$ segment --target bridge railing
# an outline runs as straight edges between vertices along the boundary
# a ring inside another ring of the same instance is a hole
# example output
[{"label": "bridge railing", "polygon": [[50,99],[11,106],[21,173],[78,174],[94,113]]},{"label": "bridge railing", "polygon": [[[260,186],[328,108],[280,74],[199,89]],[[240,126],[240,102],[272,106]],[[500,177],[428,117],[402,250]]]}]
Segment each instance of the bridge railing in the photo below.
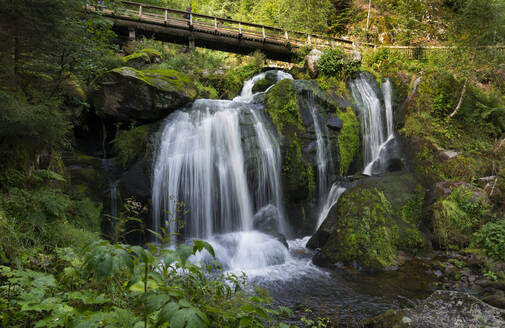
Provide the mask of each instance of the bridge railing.
[{"label": "bridge railing", "polygon": [[[239,21],[231,19],[212,16],[173,9],[152,5],[129,1],[121,1],[122,6],[117,8],[108,8],[95,5],[88,5],[88,9],[101,12],[108,15],[126,17],[130,19],[143,21],[160,24],[183,27],[205,32],[219,34],[226,34],[234,37],[248,39],[256,41],[281,43],[287,45],[295,47],[301,47],[322,48],[340,46],[351,49],[355,46],[352,41],[338,38],[324,37],[318,35],[294,31],[287,31],[276,27]],[[373,47],[373,45],[366,44],[366,46]]]}]

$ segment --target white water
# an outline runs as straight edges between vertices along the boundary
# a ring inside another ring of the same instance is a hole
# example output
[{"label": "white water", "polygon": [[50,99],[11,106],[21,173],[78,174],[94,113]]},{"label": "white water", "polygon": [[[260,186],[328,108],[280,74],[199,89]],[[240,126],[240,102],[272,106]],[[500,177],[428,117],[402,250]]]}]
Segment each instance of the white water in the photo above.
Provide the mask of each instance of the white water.
[{"label": "white water", "polygon": [[306,100],[313,120],[316,137],[316,142],[317,146],[316,151],[317,162],[318,172],[318,205],[321,210],[325,198],[327,198],[328,172],[328,164],[333,162],[332,161],[330,154],[327,150],[323,133],[319,120],[318,108],[314,100],[314,96],[311,92],[307,97]]},{"label": "white water", "polygon": [[[160,147],[156,156],[154,168],[152,200],[153,206],[153,229],[159,233],[163,227],[170,235],[178,234],[182,223],[185,238],[209,238],[216,234],[253,230],[254,213],[270,204],[276,207],[278,215],[277,222],[278,232],[287,233],[287,228],[284,219],[280,178],[280,144],[273,129],[268,129],[264,113],[258,106],[250,103],[252,87],[248,80],[242,92],[243,96],[232,101],[222,100],[197,100],[189,111],[178,111],[170,115],[163,127]],[[253,158],[246,164],[243,151],[244,147],[254,152]],[[244,124],[252,126],[253,133],[244,130]],[[286,78],[286,73],[276,73],[278,79]],[[174,244],[177,238],[172,238]],[[251,80],[260,80],[256,77]]]},{"label": "white water", "polygon": [[385,80],[382,91],[384,99],[384,107],[379,96],[371,83],[364,74],[359,74],[361,75],[350,83],[353,97],[357,104],[360,111],[360,116],[363,147],[364,170],[363,174],[368,175],[372,175],[373,164],[380,158],[381,151],[388,142],[394,138],[392,105],[391,94],[391,86],[389,80]]},{"label": "white water", "polygon": [[326,198],[326,201],[319,215],[317,223],[316,230],[320,227],[323,222],[324,222],[333,206],[337,203],[340,197],[346,190],[346,188],[341,187],[336,183],[334,184],[333,184]]},{"label": "white water", "polygon": [[311,260],[311,252],[305,246],[311,236],[300,239],[288,240],[289,250],[278,240],[268,235],[255,231],[249,232],[237,232],[214,236],[207,240],[213,247],[216,255],[215,259],[211,258],[210,254],[204,251],[191,258],[192,263],[211,263],[215,261],[222,265],[225,271],[239,275],[244,272],[251,281],[259,277],[262,282],[269,281],[285,281],[311,275],[311,277],[318,276],[327,277],[328,273],[314,265]]}]

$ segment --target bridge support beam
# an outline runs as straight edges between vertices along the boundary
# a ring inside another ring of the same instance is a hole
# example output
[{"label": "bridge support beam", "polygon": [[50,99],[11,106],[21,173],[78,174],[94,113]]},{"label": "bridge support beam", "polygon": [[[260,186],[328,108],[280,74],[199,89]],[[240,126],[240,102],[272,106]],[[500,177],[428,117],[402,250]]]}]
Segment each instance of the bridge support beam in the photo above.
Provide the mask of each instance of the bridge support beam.
[{"label": "bridge support beam", "polygon": [[189,49],[195,49],[195,39],[193,35],[190,35],[188,39],[189,45]]},{"label": "bridge support beam", "polygon": [[131,41],[135,41],[136,37],[135,32],[135,28],[131,27],[129,27],[128,30],[128,40]]}]

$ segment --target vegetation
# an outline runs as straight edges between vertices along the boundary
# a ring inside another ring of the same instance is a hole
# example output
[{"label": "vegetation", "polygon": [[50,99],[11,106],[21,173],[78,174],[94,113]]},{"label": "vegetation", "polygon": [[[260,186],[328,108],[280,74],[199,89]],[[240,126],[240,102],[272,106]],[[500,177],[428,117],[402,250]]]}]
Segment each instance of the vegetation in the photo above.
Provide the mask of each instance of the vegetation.
[{"label": "vegetation", "polygon": [[[98,81],[107,73],[123,73],[165,90],[183,89],[192,98],[233,99],[240,91],[244,81],[261,72],[267,61],[263,55],[241,56],[202,49],[194,50],[145,39],[120,46],[108,20],[83,12],[86,0],[61,0],[56,1],[0,0],[0,65],[0,325],[8,327],[263,327],[287,327],[279,322],[287,309],[274,309],[262,291],[251,291],[243,277],[224,274],[214,260],[211,246],[199,240],[170,249],[159,245],[134,246],[125,244],[124,236],[138,226],[147,234],[135,201],[127,202],[114,227],[105,230],[103,207],[99,200],[106,186],[95,170],[110,148],[125,170],[146,150],[146,139],[152,126],[135,123],[120,130],[115,123],[97,117],[90,99],[99,86]],[[348,36],[355,41],[368,41],[379,45],[448,46],[444,49],[407,51],[383,47],[362,50],[361,64],[339,48],[325,50],[319,62],[318,85],[334,99],[349,98],[344,81],[360,70],[370,71],[380,79],[388,76],[402,91],[396,105],[402,107],[404,93],[412,92],[411,101],[404,106],[405,118],[396,126],[411,147],[416,176],[428,187],[439,181],[457,181],[463,184],[430,205],[422,188],[385,187],[385,182],[359,188],[341,201],[338,235],[323,253],[334,261],[356,262],[363,267],[376,270],[397,264],[398,249],[414,254],[423,249],[426,240],[417,227],[428,222],[436,248],[459,251],[470,245],[494,261],[505,261],[505,56],[497,46],[505,43],[505,4],[503,0],[422,0],[374,0],[368,13],[368,1],[332,0],[277,1],[267,0],[146,0],[142,2],[182,9],[192,5],[193,11],[311,33]],[[312,165],[304,161],[302,149],[305,131],[293,82],[286,79],[274,85],[266,96],[266,110],[283,141],[282,190],[295,203],[308,202],[317,188]],[[338,135],[340,175],[345,175],[360,153],[359,122],[354,112],[349,109],[335,111],[344,124]],[[72,179],[67,165],[68,156],[86,149],[95,161],[80,161]],[[101,140],[101,152],[80,143],[77,130]],[[483,274],[491,280],[504,279],[492,265],[483,266]],[[86,195],[79,181],[79,173],[98,191]],[[206,253],[207,262],[198,267],[189,258],[200,251]],[[267,89],[272,83],[266,79],[257,84],[255,91]],[[295,67],[296,77],[308,77],[303,67]],[[443,158],[446,149],[458,154],[452,159]],[[412,82],[420,76],[421,81],[415,93]],[[119,6],[118,1],[110,0],[105,5]],[[311,50],[299,49],[301,58]],[[305,325],[317,324],[307,319]],[[319,327],[328,324],[320,319]]]}]

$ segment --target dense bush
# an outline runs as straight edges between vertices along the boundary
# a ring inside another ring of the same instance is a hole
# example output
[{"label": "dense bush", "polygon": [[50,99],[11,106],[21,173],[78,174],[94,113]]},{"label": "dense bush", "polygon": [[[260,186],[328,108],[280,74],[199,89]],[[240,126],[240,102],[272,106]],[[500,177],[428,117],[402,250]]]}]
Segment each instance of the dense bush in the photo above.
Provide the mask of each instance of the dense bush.
[{"label": "dense bush", "polygon": [[457,249],[468,245],[471,240],[472,234],[478,227],[480,222],[482,222],[489,208],[488,202],[478,192],[463,186],[452,191],[450,195],[434,204],[433,229],[438,243],[440,247],[448,249]]},{"label": "dense bush", "polygon": [[342,79],[346,78],[358,70],[359,63],[350,62],[347,56],[341,48],[332,48],[324,51],[318,63],[318,68],[319,72],[325,75],[330,75],[337,76]]},{"label": "dense bush", "polygon": [[501,219],[503,220],[496,222],[490,222],[481,227],[479,231],[474,234],[474,242],[479,246],[483,248],[487,255],[500,260],[505,260],[505,220]]}]

